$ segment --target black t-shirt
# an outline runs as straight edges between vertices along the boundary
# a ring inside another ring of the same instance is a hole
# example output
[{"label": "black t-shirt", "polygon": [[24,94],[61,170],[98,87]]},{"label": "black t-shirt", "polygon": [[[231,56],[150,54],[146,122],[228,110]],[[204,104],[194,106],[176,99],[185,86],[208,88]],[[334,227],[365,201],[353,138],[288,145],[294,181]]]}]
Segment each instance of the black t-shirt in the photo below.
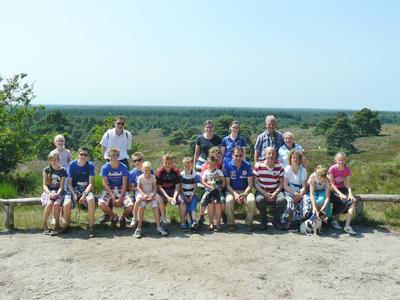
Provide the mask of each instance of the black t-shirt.
[{"label": "black t-shirt", "polygon": [[44,170],[45,174],[50,177],[50,180],[48,180],[48,184],[47,185],[50,190],[56,190],[60,188],[61,177],[67,177],[67,173],[65,169],[63,168],[62,168],[59,170],[55,170],[49,166],[47,166]]},{"label": "black t-shirt", "polygon": [[178,169],[176,168],[171,168],[170,172],[167,172],[164,168],[160,167],[157,171],[156,176],[158,186],[159,185],[161,185],[164,190],[171,190],[175,189],[175,184],[180,184],[181,180],[180,173]]},{"label": "black t-shirt", "polygon": [[208,156],[209,149],[215,146],[220,146],[222,141],[220,137],[214,134],[212,138],[211,139],[207,139],[202,135],[200,135],[197,137],[196,144],[200,146],[200,157],[206,160]]}]

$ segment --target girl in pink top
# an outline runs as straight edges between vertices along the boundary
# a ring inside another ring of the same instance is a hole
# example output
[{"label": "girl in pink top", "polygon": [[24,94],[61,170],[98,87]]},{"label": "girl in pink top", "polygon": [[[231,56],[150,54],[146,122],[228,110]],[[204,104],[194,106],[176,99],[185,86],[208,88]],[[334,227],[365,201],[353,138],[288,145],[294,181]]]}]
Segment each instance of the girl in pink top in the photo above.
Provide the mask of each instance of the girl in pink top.
[{"label": "girl in pink top", "polygon": [[355,235],[357,234],[350,225],[355,209],[356,200],[352,193],[349,179],[351,175],[351,171],[346,163],[347,158],[344,152],[340,152],[335,155],[335,164],[330,167],[328,173],[329,177],[331,181],[331,193],[330,197],[333,207],[332,211],[333,217],[331,224],[334,229],[342,230],[342,228],[338,221],[338,219],[341,213],[345,213],[347,214],[345,226],[343,229],[345,232],[351,235]]}]

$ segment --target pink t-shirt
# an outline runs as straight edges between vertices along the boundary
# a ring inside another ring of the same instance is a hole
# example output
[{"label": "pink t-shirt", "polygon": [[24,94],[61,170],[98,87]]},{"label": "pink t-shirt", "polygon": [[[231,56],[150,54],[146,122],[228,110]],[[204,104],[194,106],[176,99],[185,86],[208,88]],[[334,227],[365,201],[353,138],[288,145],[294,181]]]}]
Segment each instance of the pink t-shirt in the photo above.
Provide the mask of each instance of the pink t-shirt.
[{"label": "pink t-shirt", "polygon": [[343,170],[339,170],[337,164],[333,165],[329,168],[328,173],[332,174],[333,179],[333,183],[337,188],[341,188],[345,187],[345,186],[344,182],[346,177],[351,176],[351,171],[346,165],[345,168]]}]

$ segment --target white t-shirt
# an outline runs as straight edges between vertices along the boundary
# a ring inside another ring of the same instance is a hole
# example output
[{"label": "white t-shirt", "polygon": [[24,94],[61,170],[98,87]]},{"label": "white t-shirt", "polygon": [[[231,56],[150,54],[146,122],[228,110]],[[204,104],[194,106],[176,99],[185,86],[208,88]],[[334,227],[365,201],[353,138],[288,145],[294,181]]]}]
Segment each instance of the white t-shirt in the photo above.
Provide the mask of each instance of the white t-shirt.
[{"label": "white t-shirt", "polygon": [[297,188],[301,186],[303,181],[308,179],[307,178],[307,171],[304,167],[300,166],[299,166],[297,174],[294,173],[290,164],[284,168],[284,178],[288,179],[289,185],[293,191],[294,188],[297,192],[296,186]]},{"label": "white t-shirt", "polygon": [[[222,184],[223,173],[220,169],[216,168],[212,173],[209,169],[205,170],[203,174],[202,173],[202,178],[203,178],[209,183],[216,186],[216,185],[220,185],[221,182]],[[206,190],[208,190],[207,187]]]},{"label": "white t-shirt", "polygon": [[101,145],[106,148],[106,150],[104,154],[104,158],[108,160],[108,150],[113,147],[119,149],[120,153],[119,160],[127,159],[128,157],[128,153],[127,151],[131,149],[132,145],[132,136],[130,132],[124,129],[121,135],[116,134],[116,130],[115,128],[107,130],[107,131],[103,136],[100,142]]},{"label": "white t-shirt", "polygon": [[138,186],[140,183],[142,191],[146,194],[148,194],[156,192],[154,188],[154,183],[156,183],[156,179],[154,175],[152,174],[151,173],[150,178],[146,178],[144,174],[143,174],[138,177]]}]

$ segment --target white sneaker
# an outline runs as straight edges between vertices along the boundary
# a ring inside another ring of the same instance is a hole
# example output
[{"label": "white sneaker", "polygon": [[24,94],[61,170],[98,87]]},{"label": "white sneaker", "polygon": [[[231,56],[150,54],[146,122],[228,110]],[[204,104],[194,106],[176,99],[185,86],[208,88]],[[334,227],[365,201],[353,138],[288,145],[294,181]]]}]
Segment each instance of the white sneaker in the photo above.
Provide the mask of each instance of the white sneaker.
[{"label": "white sneaker", "polygon": [[130,227],[134,227],[137,226],[137,220],[134,218],[132,218],[132,220],[130,224]]},{"label": "white sneaker", "polygon": [[357,235],[357,233],[353,230],[351,226],[348,226],[344,227],[343,231],[346,233],[348,233],[350,235]]},{"label": "white sneaker", "polygon": [[338,230],[342,230],[342,228],[338,221],[337,220],[333,220],[331,223],[331,225],[334,229]]},{"label": "white sneaker", "polygon": [[161,227],[157,227],[157,232],[162,236],[168,236],[168,232],[163,228],[160,226]]},{"label": "white sneaker", "polygon": [[135,231],[134,236],[135,238],[140,239],[142,237],[141,228],[137,228]]}]

